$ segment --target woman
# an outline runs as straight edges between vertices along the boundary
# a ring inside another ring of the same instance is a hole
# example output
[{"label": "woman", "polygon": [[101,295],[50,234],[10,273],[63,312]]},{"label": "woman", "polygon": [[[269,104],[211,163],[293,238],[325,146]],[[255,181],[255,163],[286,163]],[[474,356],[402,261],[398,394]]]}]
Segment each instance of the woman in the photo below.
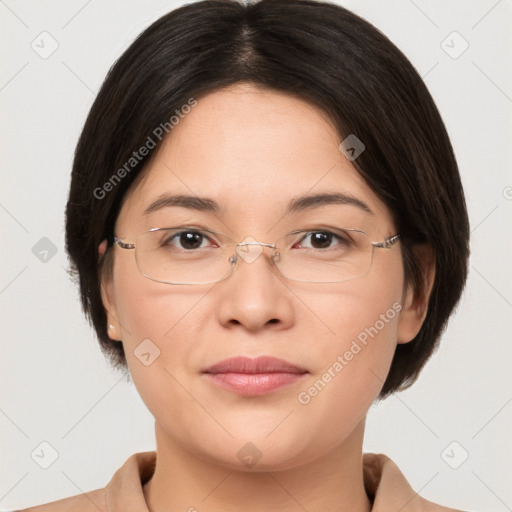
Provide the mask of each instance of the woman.
[{"label": "woman", "polygon": [[359,512],[452,510],[418,497],[395,464],[384,455],[362,454],[365,417],[372,402],[411,385],[434,350],[461,294],[467,274],[469,228],[465,202],[456,161],[442,120],[422,80],[403,54],[369,23],[337,5],[309,0],[263,0],[248,4],[228,0],[191,3],[167,14],[144,31],[111,69],[90,112],[77,147],[66,214],[66,246],[80,286],[83,308],[95,327],[101,347],[115,368],[128,370],[144,402],[155,417],[156,451],[133,454],[104,488],[27,510],[128,511],[200,510],[216,511],[329,510]]}]

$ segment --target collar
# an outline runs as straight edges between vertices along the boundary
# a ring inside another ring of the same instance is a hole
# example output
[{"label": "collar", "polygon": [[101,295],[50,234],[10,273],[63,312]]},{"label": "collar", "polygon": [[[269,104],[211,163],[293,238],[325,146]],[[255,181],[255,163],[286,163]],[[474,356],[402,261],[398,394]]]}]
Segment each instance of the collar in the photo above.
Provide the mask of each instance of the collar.
[{"label": "collar", "polygon": [[[372,512],[388,512],[392,511],[409,512],[458,512],[453,509],[442,507],[420,497],[411,487],[399,469],[386,455],[368,453],[363,455],[363,467],[364,483],[367,494],[373,502]],[[105,488],[105,494],[108,512],[149,512],[144,497],[142,486],[150,479],[154,472],[156,463],[156,451],[134,453],[115,473]]]}]

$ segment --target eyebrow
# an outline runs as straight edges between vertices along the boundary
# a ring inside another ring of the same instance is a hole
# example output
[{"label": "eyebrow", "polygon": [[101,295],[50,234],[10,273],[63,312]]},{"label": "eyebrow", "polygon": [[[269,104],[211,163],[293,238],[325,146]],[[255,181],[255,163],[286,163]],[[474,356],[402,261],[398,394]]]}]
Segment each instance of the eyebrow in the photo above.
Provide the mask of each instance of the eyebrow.
[{"label": "eyebrow", "polygon": [[215,201],[208,198],[202,198],[198,196],[178,195],[162,194],[144,210],[143,215],[146,216],[156,211],[166,207],[180,207],[202,211],[207,211],[215,213],[220,211],[220,205]]},{"label": "eyebrow", "polygon": [[[322,193],[311,195],[306,195],[295,198],[290,201],[285,214],[303,211],[307,209],[311,209],[326,205],[337,204],[349,205],[357,207],[365,212],[373,215],[373,212],[365,202],[348,194],[336,192],[338,193]],[[143,215],[146,216],[165,207],[181,207],[195,210],[215,213],[219,213],[222,208],[215,200],[205,197],[182,195],[178,195],[162,194],[155,200],[144,210]]]},{"label": "eyebrow", "polygon": [[336,193],[321,193],[313,195],[305,195],[291,200],[286,213],[298,212],[307,209],[315,208],[326,205],[337,204],[349,205],[354,206],[368,213],[373,215],[373,212],[365,202],[353,196],[343,193],[338,192]]}]

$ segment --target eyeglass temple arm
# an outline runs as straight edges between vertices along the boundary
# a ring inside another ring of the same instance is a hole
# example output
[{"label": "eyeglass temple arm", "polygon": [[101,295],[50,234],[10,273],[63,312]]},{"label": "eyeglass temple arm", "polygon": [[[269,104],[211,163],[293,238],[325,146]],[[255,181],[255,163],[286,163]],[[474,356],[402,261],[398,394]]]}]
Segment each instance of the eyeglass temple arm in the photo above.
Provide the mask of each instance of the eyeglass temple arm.
[{"label": "eyeglass temple arm", "polygon": [[400,237],[399,233],[397,235],[390,237],[386,238],[384,241],[380,242],[372,242],[372,245],[379,248],[384,248],[388,249],[389,248],[397,242]]},{"label": "eyeglass temple arm", "polygon": [[135,244],[133,243],[125,243],[115,237],[113,237],[114,243],[116,243],[120,248],[125,249],[135,249]]}]

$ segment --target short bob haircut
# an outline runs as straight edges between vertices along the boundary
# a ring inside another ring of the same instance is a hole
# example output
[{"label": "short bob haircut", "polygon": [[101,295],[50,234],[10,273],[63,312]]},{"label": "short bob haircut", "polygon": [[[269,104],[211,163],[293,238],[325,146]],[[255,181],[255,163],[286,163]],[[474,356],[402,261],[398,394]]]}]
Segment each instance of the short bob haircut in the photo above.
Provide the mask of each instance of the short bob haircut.
[{"label": "short bob haircut", "polygon": [[[466,280],[469,254],[469,222],[458,167],[446,129],[433,100],[421,78],[404,54],[373,25],[335,3],[312,0],[204,0],[182,6],[162,17],[145,29],[111,68],[91,108],[76,149],[66,213],[66,247],[70,260],[70,273],[79,283],[83,310],[96,331],[103,352],[115,369],[126,371],[127,365],[122,342],[111,340],[107,333],[107,318],[101,295],[101,277],[112,272],[113,227],[128,189],[136,184],[151,154],[135,153],[151,139],[159,145],[156,128],[169,125],[170,118],[193,98],[200,103],[200,96],[240,82],[296,96],[322,109],[338,132],[341,141],[353,133],[365,144],[365,151],[352,163],[369,186],[389,208],[400,236],[405,279],[419,295],[426,285],[424,270],[415,248],[420,244],[430,244],[435,256],[435,277],[426,318],[417,336],[409,343],[398,345],[379,399],[411,385],[437,346],[448,319],[459,300]],[[107,238],[108,243],[104,258],[98,258],[98,245]]]}]

